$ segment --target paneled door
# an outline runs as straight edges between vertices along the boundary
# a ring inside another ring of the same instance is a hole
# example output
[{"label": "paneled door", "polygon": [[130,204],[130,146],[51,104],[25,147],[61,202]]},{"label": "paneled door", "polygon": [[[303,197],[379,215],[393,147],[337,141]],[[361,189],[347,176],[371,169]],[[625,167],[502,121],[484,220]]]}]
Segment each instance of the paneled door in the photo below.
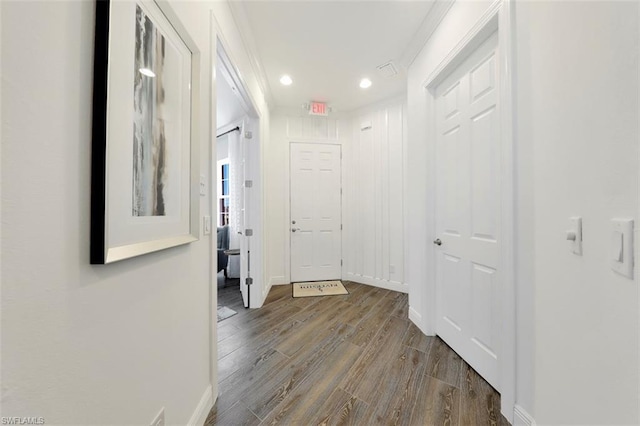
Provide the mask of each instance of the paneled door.
[{"label": "paneled door", "polygon": [[457,352],[494,387],[499,390],[498,375],[500,287],[499,253],[500,245],[500,120],[498,100],[499,81],[497,51],[498,41],[496,32],[479,47],[435,89],[437,182],[436,189],[436,250],[437,334]]},{"label": "paneled door", "polygon": [[341,279],[341,149],[340,145],[302,143],[292,143],[290,153],[290,221],[291,243],[291,282],[297,282]]}]

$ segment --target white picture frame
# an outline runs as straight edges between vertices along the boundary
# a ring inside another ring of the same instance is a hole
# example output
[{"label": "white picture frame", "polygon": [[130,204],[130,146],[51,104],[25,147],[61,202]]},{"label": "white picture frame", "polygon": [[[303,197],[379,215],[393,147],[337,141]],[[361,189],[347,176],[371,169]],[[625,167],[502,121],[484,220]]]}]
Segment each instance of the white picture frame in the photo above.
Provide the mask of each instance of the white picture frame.
[{"label": "white picture frame", "polygon": [[197,126],[199,67],[199,52],[183,26],[166,2],[139,0],[130,2],[96,1],[96,8],[92,160],[91,241],[90,264],[106,264],[196,241],[199,237],[199,168]]}]

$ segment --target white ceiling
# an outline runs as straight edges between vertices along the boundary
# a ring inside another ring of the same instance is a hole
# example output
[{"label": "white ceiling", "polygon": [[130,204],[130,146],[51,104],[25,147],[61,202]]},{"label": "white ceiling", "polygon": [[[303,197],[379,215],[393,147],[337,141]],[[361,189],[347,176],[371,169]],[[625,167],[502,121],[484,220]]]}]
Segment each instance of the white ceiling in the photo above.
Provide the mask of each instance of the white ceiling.
[{"label": "white ceiling", "polygon": [[[312,100],[326,102],[336,111],[348,111],[406,92],[406,52],[418,34],[432,5],[432,1],[401,1],[395,0],[373,1],[266,1],[232,2],[236,18],[245,21],[240,26],[256,52],[262,69],[265,88],[275,106],[298,107]],[[375,67],[389,61],[394,60],[400,74],[388,79],[379,74]],[[366,76],[374,82],[368,90],[359,89],[359,80]],[[279,79],[285,72],[293,78],[293,84],[287,87],[280,84]]]}]

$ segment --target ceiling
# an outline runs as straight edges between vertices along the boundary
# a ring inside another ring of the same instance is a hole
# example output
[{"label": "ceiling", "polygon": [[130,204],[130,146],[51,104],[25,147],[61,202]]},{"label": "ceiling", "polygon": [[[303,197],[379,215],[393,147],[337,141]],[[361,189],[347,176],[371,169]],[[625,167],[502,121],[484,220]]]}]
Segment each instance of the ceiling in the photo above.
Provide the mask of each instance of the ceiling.
[{"label": "ceiling", "polygon": [[[407,50],[418,35],[432,6],[433,1],[401,1],[395,0],[373,1],[266,1],[232,2],[234,14],[238,20],[244,21],[239,27],[258,59],[260,71],[268,97],[275,107],[298,107],[312,100],[325,102],[336,111],[349,111],[406,92],[406,82]],[[398,73],[395,77],[384,77],[375,68],[391,60],[395,62]],[[374,83],[369,89],[363,90],[358,86],[362,77],[367,77]],[[289,86],[280,85],[279,79],[284,73],[292,76],[293,84]]]}]

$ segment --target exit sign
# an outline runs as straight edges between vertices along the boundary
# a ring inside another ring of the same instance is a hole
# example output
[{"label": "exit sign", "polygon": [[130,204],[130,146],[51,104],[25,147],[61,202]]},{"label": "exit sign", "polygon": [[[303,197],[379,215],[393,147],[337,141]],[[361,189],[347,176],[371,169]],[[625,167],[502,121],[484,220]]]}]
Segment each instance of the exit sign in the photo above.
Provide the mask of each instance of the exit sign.
[{"label": "exit sign", "polygon": [[323,116],[328,116],[328,109],[325,103],[312,101],[310,104],[309,113],[310,115]]}]

